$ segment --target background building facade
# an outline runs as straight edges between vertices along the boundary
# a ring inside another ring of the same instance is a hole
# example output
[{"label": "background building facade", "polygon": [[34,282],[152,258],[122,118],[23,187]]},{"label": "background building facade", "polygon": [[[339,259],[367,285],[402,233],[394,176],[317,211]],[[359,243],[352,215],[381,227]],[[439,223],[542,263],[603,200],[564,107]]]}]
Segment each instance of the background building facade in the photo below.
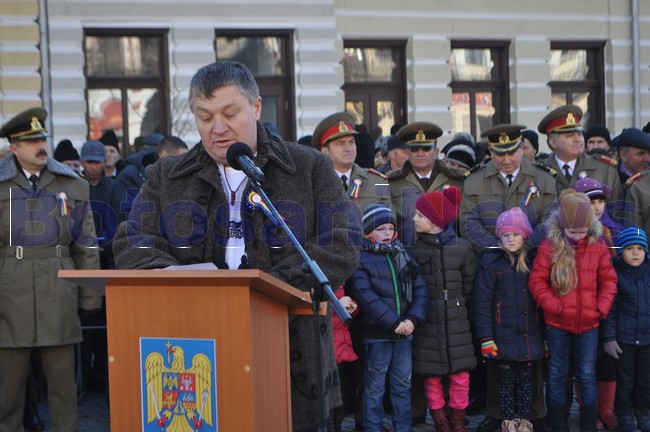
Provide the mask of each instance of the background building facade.
[{"label": "background building facade", "polygon": [[629,126],[643,127],[650,117],[650,2],[639,0],[580,0],[576,1],[442,0],[295,0],[291,1],[159,0],[2,0],[0,6],[0,123],[27,107],[44,106],[51,114],[49,121],[53,144],[67,137],[79,147],[87,138],[96,138],[106,129],[116,129],[127,144],[152,131],[179,135],[191,145],[199,140],[187,102],[189,81],[198,68],[218,58],[237,59],[247,64],[257,77],[264,100],[263,119],[273,124],[285,138],[294,140],[311,132],[319,121],[332,112],[348,109],[366,126],[374,138],[387,133],[394,122],[433,121],[444,129],[443,144],[461,129],[476,135],[494,123],[513,122],[533,128],[551,108],[571,101],[586,109],[586,124],[605,124],[614,135]]}]

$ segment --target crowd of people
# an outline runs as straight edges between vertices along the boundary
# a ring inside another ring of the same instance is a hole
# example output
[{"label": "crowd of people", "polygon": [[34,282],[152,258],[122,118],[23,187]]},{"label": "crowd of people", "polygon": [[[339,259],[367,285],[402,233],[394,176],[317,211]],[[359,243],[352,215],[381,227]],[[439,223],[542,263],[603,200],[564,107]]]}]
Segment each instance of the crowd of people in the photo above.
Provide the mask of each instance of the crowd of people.
[{"label": "crowd of people", "polygon": [[[396,432],[410,431],[430,414],[437,431],[465,431],[467,410],[484,410],[485,418],[478,431],[568,431],[569,408],[575,392],[580,408],[580,431],[596,431],[599,421],[607,429],[650,431],[650,378],[643,366],[650,353],[650,277],[647,234],[650,224],[650,128],[627,128],[612,139],[606,126],[595,125],[583,131],[581,108],[571,104],[556,108],[539,121],[537,132],[546,136],[550,154],[539,154],[539,134],[523,125],[501,123],[481,132],[481,143],[465,132],[457,133],[444,148],[437,147],[444,130],[434,123],[421,121],[396,126],[372,148],[372,140],[345,111],[327,116],[301,144],[286,142],[261,121],[261,95],[249,70],[239,62],[221,61],[202,67],[191,80],[189,99],[201,140],[190,149],[180,138],[153,133],[141,138],[142,149],[123,160],[114,130],[83,144],[79,154],[69,140],[61,141],[50,158],[47,149],[46,111],[38,107],[19,114],[0,128],[0,137],[8,139],[11,153],[0,161],[0,186],[4,191],[0,296],[0,389],[0,431],[41,430],[27,384],[37,354],[46,377],[53,431],[77,430],[74,345],[83,340],[80,360],[85,384],[108,392],[106,338],[91,329],[105,325],[105,307],[101,294],[86,291],[56,276],[59,269],[155,269],[176,265],[211,262],[221,269],[259,268],[301,290],[310,291],[317,280],[303,271],[302,258],[263,213],[246,205],[251,185],[245,174],[229,166],[225,155],[234,142],[247,143],[266,178],[263,186],[291,227],[298,229],[304,249],[321,267],[355,321],[349,328],[329,311],[321,328],[322,365],[315,365],[312,319],[293,315],[289,321],[293,431],[320,430],[318,411],[324,408],[329,430],[340,431],[343,416],[353,414],[357,430],[380,432],[387,412]],[[323,402],[316,391],[319,373],[324,379]],[[165,218],[162,211],[179,207],[172,221]]]}]

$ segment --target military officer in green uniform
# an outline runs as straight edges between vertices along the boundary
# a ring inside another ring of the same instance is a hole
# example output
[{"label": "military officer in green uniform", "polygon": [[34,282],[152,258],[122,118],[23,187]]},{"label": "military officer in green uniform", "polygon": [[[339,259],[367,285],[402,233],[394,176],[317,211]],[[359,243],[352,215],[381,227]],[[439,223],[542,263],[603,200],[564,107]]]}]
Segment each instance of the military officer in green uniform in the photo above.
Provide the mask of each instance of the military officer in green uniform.
[{"label": "military officer in green uniform", "polygon": [[442,135],[442,130],[438,125],[428,122],[414,122],[406,125],[399,129],[396,135],[405,142],[409,152],[408,159],[401,168],[390,172],[388,176],[390,188],[391,201],[396,214],[399,234],[403,244],[409,246],[415,246],[415,228],[413,220],[415,213],[415,203],[420,196],[431,191],[439,191],[446,187],[455,186],[462,189],[463,175],[466,170],[462,165],[446,159],[438,159],[437,139]]},{"label": "military officer in green uniform", "polygon": [[78,309],[91,310],[101,308],[101,297],[98,293],[88,292],[72,283],[58,278],[59,269],[100,269],[93,218],[89,202],[89,185],[69,167],[47,156],[47,131],[42,125],[48,114],[43,108],[32,108],[17,115],[0,129],[0,137],[8,139],[12,153],[0,161],[0,291],[2,298],[0,302],[0,398],[0,431],[22,431],[23,408],[32,348],[39,348],[47,383],[52,431],[78,431],[74,345],[82,340]]},{"label": "military officer in green uniform", "polygon": [[362,213],[370,203],[383,203],[390,207],[390,197],[388,189],[388,181],[384,175],[373,169],[365,169],[356,164],[357,149],[354,137],[357,133],[354,127],[354,118],[346,112],[338,112],[327,117],[318,124],[312,136],[312,144],[316,149],[330,156],[337,175],[341,178],[342,186],[350,200],[358,204]]},{"label": "military officer in green uniform", "polygon": [[524,158],[522,145],[523,141],[522,131],[526,127],[521,125],[501,124],[484,131],[482,136],[487,138],[491,160],[481,167],[471,172],[465,180],[459,218],[460,222],[461,236],[473,242],[476,250],[489,247],[495,247],[499,244],[495,234],[496,221],[499,214],[514,207],[520,207],[526,214],[534,231],[530,241],[535,246],[543,240],[542,224],[550,204],[557,199],[556,184],[555,179],[544,169]]},{"label": "military officer in green uniform", "polygon": [[546,115],[538,125],[538,132],[547,135],[547,142],[553,151],[544,164],[556,173],[557,194],[567,188],[572,187],[574,183],[585,177],[589,177],[609,186],[612,192],[610,203],[619,208],[623,197],[623,191],[617,169],[617,161],[602,155],[595,156],[584,154],[585,145],[582,127],[580,123],[583,113],[582,109],[576,105],[570,104],[555,109]]}]

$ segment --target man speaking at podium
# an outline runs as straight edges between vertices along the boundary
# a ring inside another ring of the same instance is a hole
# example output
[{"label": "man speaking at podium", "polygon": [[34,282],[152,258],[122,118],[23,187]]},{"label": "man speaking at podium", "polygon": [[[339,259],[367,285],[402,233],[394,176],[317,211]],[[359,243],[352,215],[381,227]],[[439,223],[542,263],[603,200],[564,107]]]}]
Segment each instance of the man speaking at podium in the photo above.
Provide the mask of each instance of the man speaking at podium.
[{"label": "man speaking at podium", "polygon": [[[260,121],[262,104],[258,87],[250,71],[239,62],[222,61],[202,67],[191,80],[189,98],[201,141],[183,156],[162,159],[147,168],[147,179],[134,203],[128,220],[120,225],[114,241],[115,267],[125,269],[154,269],[177,265],[212,262],[220,269],[257,268],[305,292],[316,285],[316,279],[302,270],[303,259],[297,250],[270,220],[262,207],[255,207],[249,180],[244,173],[228,166],[226,152],[234,144],[241,141],[251,148],[255,164],[261,168],[266,178],[262,186],[310,257],[320,266],[334,288],[339,285],[357,268],[361,232],[359,210],[348,202],[329,158],[307,147],[285,142],[269,133]],[[317,374],[323,371],[326,388],[326,416],[341,402],[333,350],[331,320],[328,316],[321,325],[323,366],[315,364],[312,316],[289,316],[293,432],[317,430],[319,425]]]}]

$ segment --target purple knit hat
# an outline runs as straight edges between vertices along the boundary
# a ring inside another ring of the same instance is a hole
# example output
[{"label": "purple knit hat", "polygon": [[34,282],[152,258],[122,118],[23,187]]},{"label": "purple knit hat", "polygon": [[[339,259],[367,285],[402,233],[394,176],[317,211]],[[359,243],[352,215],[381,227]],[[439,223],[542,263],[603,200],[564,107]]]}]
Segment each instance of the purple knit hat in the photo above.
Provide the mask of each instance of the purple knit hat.
[{"label": "purple knit hat", "polygon": [[532,234],[533,231],[526,215],[519,207],[515,207],[500,214],[497,220],[496,233],[499,237],[505,233],[512,232],[517,233],[528,239]]},{"label": "purple knit hat", "polygon": [[604,185],[592,178],[586,177],[579,180],[573,185],[573,189],[577,192],[581,192],[586,194],[591,200],[600,199],[609,199],[611,195],[611,189],[608,185]]}]

